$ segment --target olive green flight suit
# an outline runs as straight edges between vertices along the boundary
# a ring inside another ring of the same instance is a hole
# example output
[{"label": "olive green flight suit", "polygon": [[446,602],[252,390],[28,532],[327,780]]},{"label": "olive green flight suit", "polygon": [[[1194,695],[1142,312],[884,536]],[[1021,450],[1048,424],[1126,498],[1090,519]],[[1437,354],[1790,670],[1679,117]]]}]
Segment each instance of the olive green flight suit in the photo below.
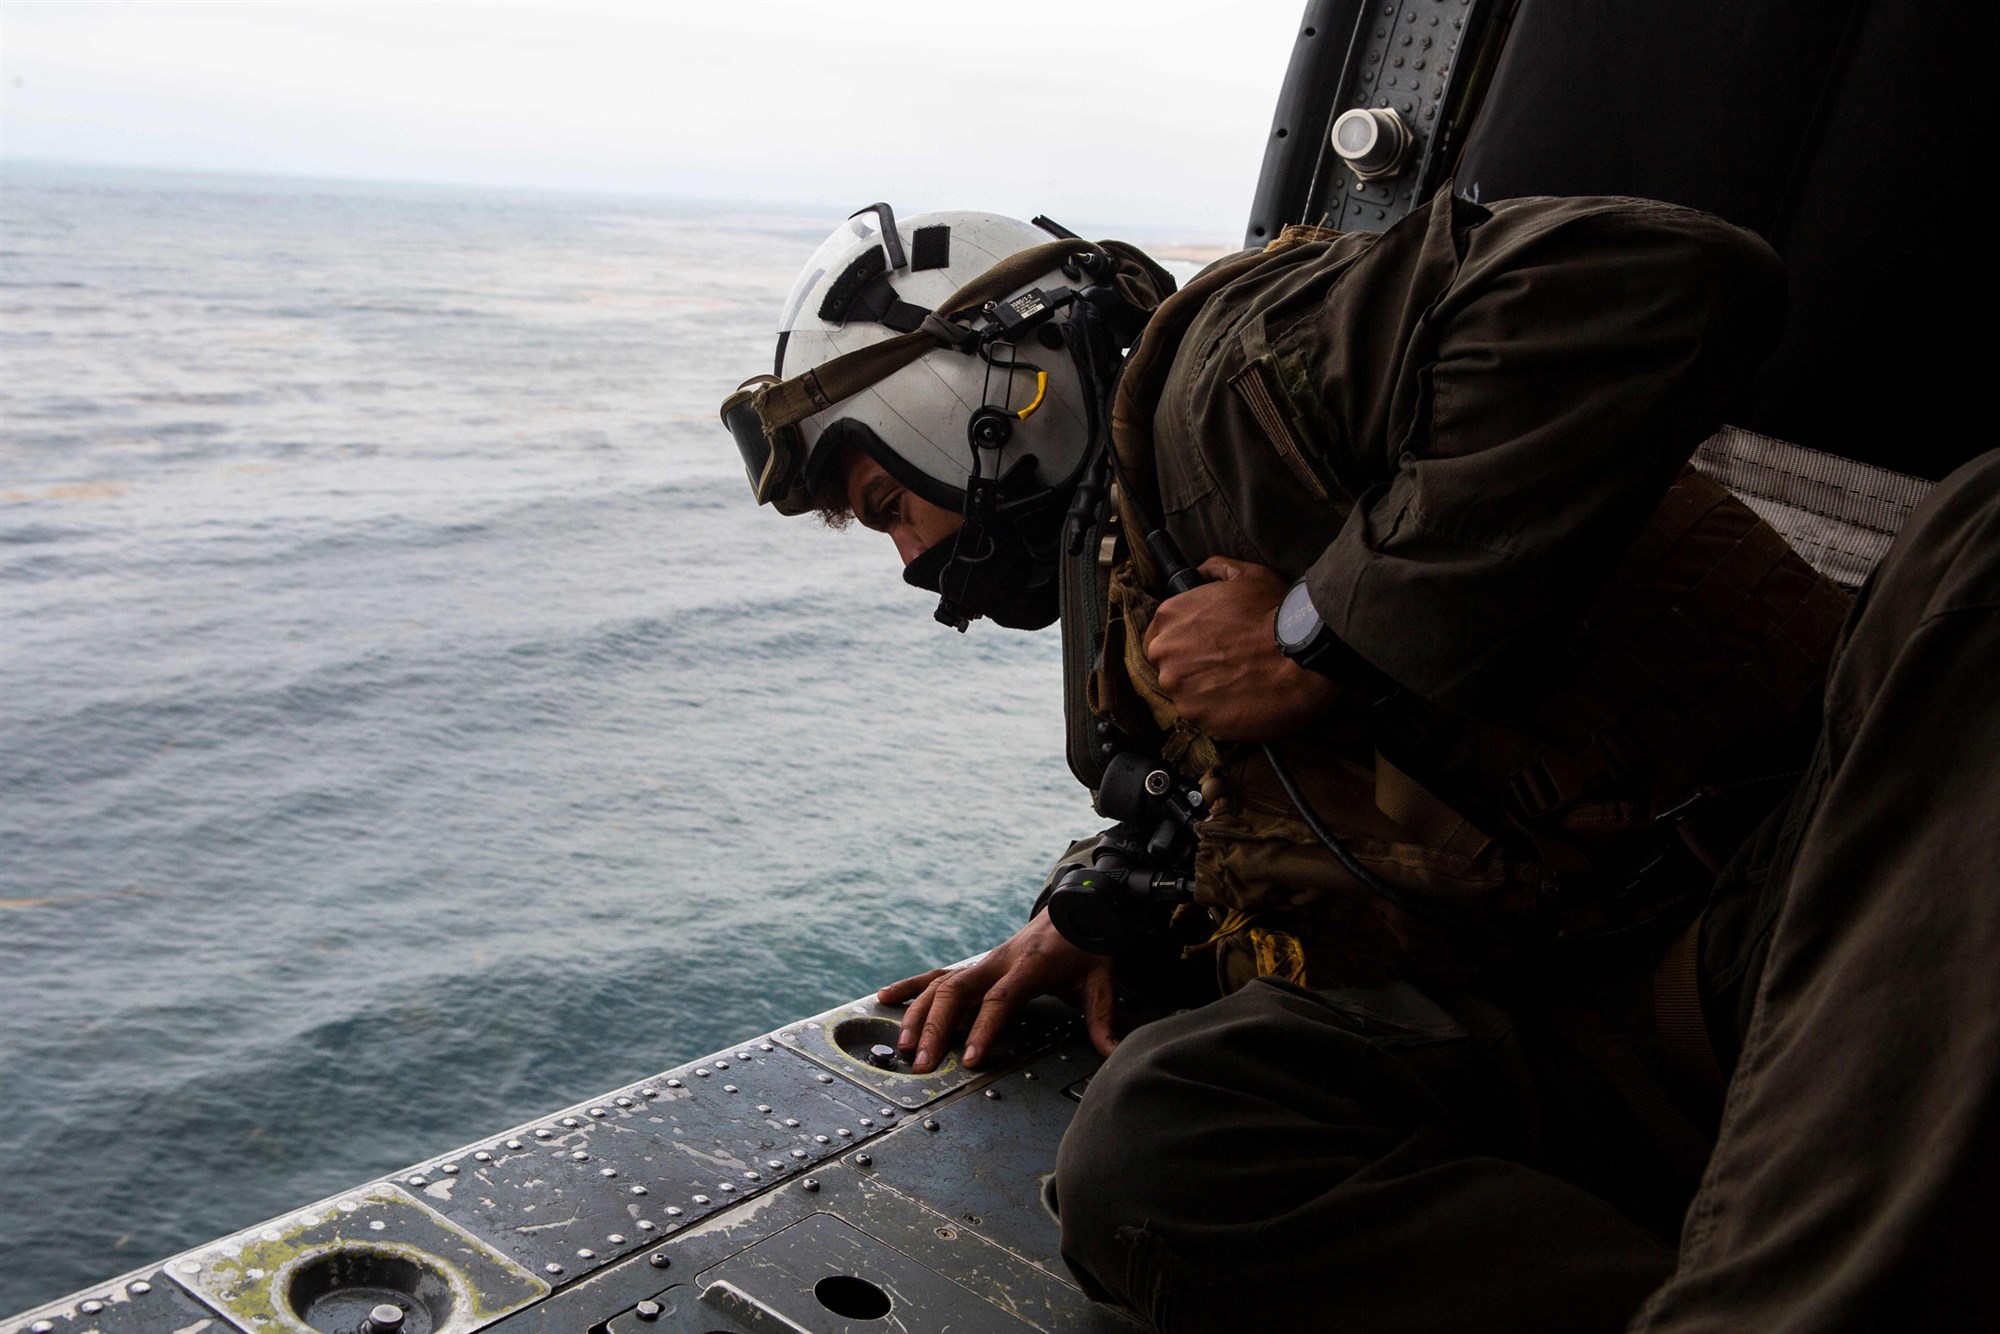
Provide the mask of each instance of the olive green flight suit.
[{"label": "olive green flight suit", "polygon": [[[1270,299],[1286,267],[1261,265],[1262,291],[1222,290],[1176,357],[1152,419],[1157,488],[1170,530],[1193,560],[1225,554],[1306,578],[1322,615],[1371,666],[1451,716],[1475,716],[1533,685],[1555,630],[1581,615],[1779,328],[1782,278],[1768,249],[1714,218],[1641,201],[1521,201],[1485,210],[1443,196],[1382,238],[1336,237],[1296,270],[1296,301]],[[1834,676],[1818,766],[1729,867],[1702,941],[1705,1000],[1725,1063],[1744,1051],[1677,1275],[1646,1310],[1661,1329],[1872,1327],[1850,1313],[1909,1298],[1921,1270],[1937,1313],[1987,1301],[1947,1235],[1956,1210],[1984,1198],[1981,1239],[1992,1237],[1992,1105],[2000,1053],[1992,795],[2000,743],[1990,688],[1972,725],[1896,669],[1938,615],[1923,669],[1965,697],[1994,662],[1993,470],[1941,492],[1885,563],[1877,589],[1848,628]],[[1057,1164],[1065,1253],[1087,1285],[1168,1329],[1619,1329],[1671,1273],[1686,1187],[1563,1029],[1547,996],[1499,998],[1414,983],[1315,991],[1266,980],[1133,1034],[1093,1082]],[[1871,946],[1862,924],[1898,914],[1949,962],[1987,961],[1985,978],[1927,977],[1907,1005],[1885,1003],[1908,943]],[[1271,429],[1254,439],[1192,426],[1263,409],[1248,374],[1337,447],[1294,455]],[[1285,356],[1292,331],[1330,318],[1347,331],[1336,367],[1302,387]],[[1840,855],[1869,874],[1833,887],[1814,840],[1855,831]],[[1931,842],[1898,827],[1933,827],[1952,895],[1911,876]],[[1620,978],[1576,983],[1584,1007],[1615,1012]],[[1963,744],[1936,782],[1908,783],[1926,751]],[[1232,299],[1260,308],[1247,327],[1225,318]],[[1823,1170],[1812,1162],[1814,1133],[1839,1152]],[[1973,1195],[1937,1169],[1956,1169],[1987,1188]],[[1915,1078],[1909,1098],[1884,1098],[1885,1086]]]},{"label": "olive green flight suit", "polygon": [[2000,1329],[2000,915],[2000,452],[1941,482],[1910,522],[1855,606],[1827,685],[1827,725],[1807,776],[1725,871],[1703,940],[1704,993],[1729,1082],[1719,1141],[1675,1246],[1673,1219],[1645,1226],[1611,1203],[1648,1149],[1599,1099],[1543,1026],[1470,996],[1428,995],[1411,985],[1317,993],[1269,981],[1133,1032],[1094,1080],[1062,1147],[1057,1174],[1065,1253],[1092,1290],[1133,1307],[1161,1330],[1399,1330],[1715,1332]]}]

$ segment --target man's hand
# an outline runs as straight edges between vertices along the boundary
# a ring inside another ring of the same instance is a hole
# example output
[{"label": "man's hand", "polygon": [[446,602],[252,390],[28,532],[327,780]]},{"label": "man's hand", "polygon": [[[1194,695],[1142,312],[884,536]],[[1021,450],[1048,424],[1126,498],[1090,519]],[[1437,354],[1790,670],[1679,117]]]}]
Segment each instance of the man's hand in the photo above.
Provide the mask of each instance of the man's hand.
[{"label": "man's hand", "polygon": [[883,987],[877,999],[891,1005],[915,997],[906,1010],[897,1046],[906,1057],[915,1048],[913,1067],[920,1074],[936,1069],[956,1028],[978,1007],[963,1053],[964,1065],[975,1068],[1010,1016],[1032,998],[1043,994],[1080,995],[1091,1040],[1106,1057],[1118,1042],[1111,1032],[1115,970],[1112,957],[1085,952],[1068,943],[1050,923],[1045,911],[976,964],[956,970],[938,969]]},{"label": "man's hand", "polygon": [[1212,581],[1160,603],[1142,645],[1179,713],[1214,739],[1273,741],[1316,719],[1332,705],[1340,689],[1331,679],[1298,666],[1279,651],[1274,636],[1274,615],[1288,588],[1278,574],[1267,567],[1213,556],[1199,567]]}]

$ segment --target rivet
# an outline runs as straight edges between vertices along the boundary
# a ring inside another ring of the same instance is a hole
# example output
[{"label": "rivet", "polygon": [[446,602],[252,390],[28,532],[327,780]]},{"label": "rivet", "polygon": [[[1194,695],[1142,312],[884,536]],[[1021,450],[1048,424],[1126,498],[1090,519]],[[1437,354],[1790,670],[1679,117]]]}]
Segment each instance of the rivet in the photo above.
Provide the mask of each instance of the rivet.
[{"label": "rivet", "polygon": [[450,1175],[456,1175],[461,1170],[457,1164],[444,1164],[439,1170],[445,1174]]},{"label": "rivet", "polygon": [[681,1217],[684,1211],[679,1206],[669,1206],[665,1209],[665,1213],[670,1217]]},{"label": "rivet", "polygon": [[473,1156],[475,1161],[483,1163],[490,1163],[493,1159],[491,1153],[485,1150],[475,1151]]},{"label": "rivet", "polygon": [[656,1230],[656,1225],[649,1220],[639,1220],[636,1225],[640,1231],[649,1233]]},{"label": "rivet", "polygon": [[784,1164],[778,1160],[771,1160],[767,1162],[767,1167],[771,1170],[778,1171],[783,1170]]},{"label": "rivet", "polygon": [[607,1167],[600,1169],[600,1175],[607,1179],[617,1177],[618,1173],[615,1168]]},{"label": "rivet", "polygon": [[875,1124],[872,1118],[866,1116],[858,1118],[858,1124],[864,1127],[871,1127]]},{"label": "rivet", "polygon": [[879,1113],[883,1118],[892,1119],[897,1115],[896,1110],[892,1108],[884,1107],[879,1109]]},{"label": "rivet", "polygon": [[796,1148],[789,1151],[793,1158],[803,1160],[809,1156],[806,1150]]},{"label": "rivet", "polygon": [[720,1182],[718,1188],[725,1193],[733,1193],[736,1188],[734,1184],[728,1181]]},{"label": "rivet", "polygon": [[649,1263],[652,1267],[663,1269],[670,1267],[671,1261],[667,1254],[660,1252],[655,1252],[649,1256]]},{"label": "rivet", "polygon": [[816,1077],[818,1082],[825,1084],[831,1084],[834,1078],[829,1074],[820,1073]]},{"label": "rivet", "polygon": [[872,1156],[865,1152],[855,1155],[854,1161],[858,1166],[867,1167],[872,1165]]},{"label": "rivet", "polygon": [[561,1119],[560,1125],[570,1128],[576,1128],[580,1127],[581,1123],[576,1117],[565,1117]]},{"label": "rivet", "polygon": [[629,1193],[635,1196],[643,1196],[647,1194],[647,1188],[642,1185],[634,1185],[629,1188]]},{"label": "rivet", "polygon": [[639,1090],[642,1097],[649,1099],[658,1097],[659,1093],[657,1089],[650,1087],[644,1087]]},{"label": "rivet", "polygon": [[563,1265],[554,1262],[550,1262],[544,1266],[546,1272],[552,1275],[559,1275],[564,1272]]},{"label": "rivet", "polygon": [[693,1072],[699,1077],[706,1078],[710,1076],[711,1072],[708,1068],[698,1068]]},{"label": "rivet", "polygon": [[670,1079],[666,1081],[669,1088],[679,1089],[685,1087],[683,1082],[678,1079]]},{"label": "rivet", "polygon": [[412,1175],[406,1178],[406,1183],[413,1186],[423,1186],[428,1184],[427,1178],[421,1175]]},{"label": "rivet", "polygon": [[605,1118],[608,1114],[607,1109],[600,1107],[594,1107],[589,1110],[589,1115],[594,1118]]},{"label": "rivet", "polygon": [[36,1321],[29,1327],[32,1334],[51,1334],[55,1327],[51,1321],[45,1319]]},{"label": "rivet", "polygon": [[738,1060],[747,1061],[752,1059],[751,1054],[746,1050],[736,1052],[736,1056]]},{"label": "rivet", "polygon": [[378,1231],[382,1231],[386,1229],[386,1222],[380,1219],[370,1220],[368,1225],[371,1230]]},{"label": "rivet", "polygon": [[152,1286],[149,1281],[140,1280],[129,1285],[128,1291],[135,1295],[145,1295],[151,1292]]},{"label": "rivet", "polygon": [[774,1045],[767,1041],[759,1044],[760,1050],[768,1053],[774,1051]]},{"label": "rivet", "polygon": [[629,1108],[635,1105],[632,1098],[625,1096],[620,1096],[614,1100],[617,1106],[625,1108]]},{"label": "rivet", "polygon": [[390,1303],[380,1303],[372,1308],[367,1319],[364,1323],[363,1329],[386,1331],[390,1334],[401,1329],[405,1318],[405,1311],[401,1306]]},{"label": "rivet", "polygon": [[829,1137],[823,1134],[816,1134],[813,1138],[814,1142],[818,1144],[825,1145],[830,1143]]},{"label": "rivet", "polygon": [[753,1169],[746,1169],[742,1174],[745,1180],[756,1181],[761,1179],[760,1173]]},{"label": "rivet", "polygon": [[724,1092],[732,1094],[739,1092],[738,1087],[732,1084],[724,1084]]},{"label": "rivet", "polygon": [[1000,1100],[1002,1095],[999,1090],[993,1088],[989,1088],[984,1091],[984,1096],[990,1100]]},{"label": "rivet", "polygon": [[691,1197],[692,1203],[701,1206],[708,1206],[711,1202],[711,1198],[704,1194],[696,1194]]},{"label": "rivet", "polygon": [[784,1123],[787,1127],[794,1128],[800,1127],[801,1123],[797,1118],[788,1118],[784,1118]]},{"label": "rivet", "polygon": [[1038,1079],[1037,1073],[1033,1071],[1024,1072],[1023,1078],[1029,1081],[1033,1081]]},{"label": "rivet", "polygon": [[634,1308],[634,1314],[639,1320],[651,1322],[658,1319],[663,1312],[663,1308],[660,1303],[651,1299],[646,1299],[638,1302]]},{"label": "rivet", "polygon": [[716,1070],[726,1070],[730,1068],[728,1060],[717,1060],[713,1063]]},{"label": "rivet", "polygon": [[104,1302],[97,1300],[89,1300],[81,1303],[80,1310],[87,1315],[95,1315],[101,1313],[104,1309]]},{"label": "rivet", "polygon": [[589,1154],[585,1151],[577,1150],[569,1154],[572,1160],[580,1163],[589,1161]]},{"label": "rivet", "polygon": [[927,1131],[935,1132],[939,1130],[939,1124],[934,1118],[926,1117],[922,1122],[923,1128]]},{"label": "rivet", "polygon": [[575,1252],[578,1258],[586,1260],[591,1260],[597,1258],[593,1249],[587,1248],[580,1248]]},{"label": "rivet", "polygon": [[542,1140],[546,1140],[552,1138],[554,1132],[546,1128],[537,1128],[533,1133],[535,1138]]},{"label": "rivet", "polygon": [[808,1177],[802,1180],[801,1185],[804,1190],[810,1193],[819,1191],[820,1183],[816,1178]]},{"label": "rivet", "polygon": [[757,1109],[760,1113],[769,1114],[773,1111],[773,1106],[766,1104],[758,1104]]},{"label": "rivet", "polygon": [[505,1141],[505,1147],[511,1150],[519,1150],[524,1147],[523,1142],[516,1138],[511,1138]]},{"label": "rivet", "polygon": [[623,1245],[626,1239],[623,1234],[613,1233],[606,1236],[607,1243],[614,1245]]}]

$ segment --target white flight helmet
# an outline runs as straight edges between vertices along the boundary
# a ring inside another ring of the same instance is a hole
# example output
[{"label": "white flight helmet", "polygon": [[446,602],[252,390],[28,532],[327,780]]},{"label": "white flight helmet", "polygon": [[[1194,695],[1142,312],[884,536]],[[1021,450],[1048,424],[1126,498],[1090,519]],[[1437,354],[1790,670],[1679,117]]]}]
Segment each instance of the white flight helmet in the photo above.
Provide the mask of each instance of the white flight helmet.
[{"label": "white flight helmet", "polygon": [[[817,248],[792,288],[778,320],[775,375],[750,381],[724,405],[723,416],[743,454],[757,499],[789,514],[805,512],[847,445],[863,450],[917,495],[951,510],[964,508],[970,479],[1005,483],[997,498],[1059,493],[1076,480],[1089,445],[1092,410],[1064,334],[1075,292],[1111,263],[1099,248],[1066,233],[983,212],[946,210],[898,221],[885,203],[856,212]],[[882,355],[873,359],[851,355],[873,347]]]}]

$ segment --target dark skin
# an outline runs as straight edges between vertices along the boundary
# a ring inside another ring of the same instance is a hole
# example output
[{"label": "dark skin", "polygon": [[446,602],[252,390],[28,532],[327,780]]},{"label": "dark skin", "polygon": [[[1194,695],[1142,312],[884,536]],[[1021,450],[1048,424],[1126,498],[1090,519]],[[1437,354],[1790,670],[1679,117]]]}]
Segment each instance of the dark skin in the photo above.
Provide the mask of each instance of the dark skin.
[{"label": "dark skin", "polygon": [[[1278,651],[1271,627],[1287,586],[1275,570],[1216,556],[1199,567],[1210,582],[1162,603],[1148,630],[1143,649],[1181,714],[1216,738],[1262,742],[1281,737],[1326,712],[1339,692],[1332,680],[1298,667]],[[962,1055],[965,1066],[977,1067],[1014,1013],[1037,995],[1054,994],[1080,1003],[1093,1044],[1107,1056],[1119,1042],[1113,1027],[1114,959],[1075,948],[1053,928],[1044,912],[980,960],[958,969],[935,969],[885,986],[876,995],[885,1004],[907,1003],[897,1046],[919,1074],[936,1069],[956,1033],[970,1024]],[[890,536],[904,565],[957,530],[962,518],[908,491],[871,458],[850,450],[843,460],[847,503],[864,526]]]}]

